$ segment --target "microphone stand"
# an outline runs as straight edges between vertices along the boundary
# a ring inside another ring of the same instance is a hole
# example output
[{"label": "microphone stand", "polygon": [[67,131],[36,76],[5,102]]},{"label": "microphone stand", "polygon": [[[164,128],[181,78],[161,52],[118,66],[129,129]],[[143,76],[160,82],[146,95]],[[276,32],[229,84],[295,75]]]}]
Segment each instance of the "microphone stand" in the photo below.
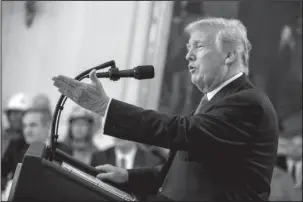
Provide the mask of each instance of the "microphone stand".
[{"label": "microphone stand", "polygon": [[[58,129],[60,116],[62,111],[64,107],[63,107],[67,99],[67,97],[63,95],[61,95],[57,103],[54,113],[52,121],[51,130],[51,140],[50,145],[46,150],[46,159],[53,161],[55,156],[57,144],[58,134]],[[80,81],[85,78],[88,78],[88,74],[94,69],[98,70],[103,69],[104,69],[111,66],[111,70],[116,71],[118,71],[118,69],[115,64],[115,61],[111,60],[95,67],[89,69],[81,73],[73,79]]]}]

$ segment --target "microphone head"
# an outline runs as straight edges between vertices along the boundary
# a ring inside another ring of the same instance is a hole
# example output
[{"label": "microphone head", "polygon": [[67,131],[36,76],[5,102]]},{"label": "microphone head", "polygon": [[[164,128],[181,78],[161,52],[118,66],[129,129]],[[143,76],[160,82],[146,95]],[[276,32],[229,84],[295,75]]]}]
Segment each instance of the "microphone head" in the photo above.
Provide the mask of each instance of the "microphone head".
[{"label": "microphone head", "polygon": [[141,80],[144,79],[149,79],[154,78],[154,67],[151,65],[144,65],[142,66],[138,66],[133,69],[134,71],[134,78]]}]

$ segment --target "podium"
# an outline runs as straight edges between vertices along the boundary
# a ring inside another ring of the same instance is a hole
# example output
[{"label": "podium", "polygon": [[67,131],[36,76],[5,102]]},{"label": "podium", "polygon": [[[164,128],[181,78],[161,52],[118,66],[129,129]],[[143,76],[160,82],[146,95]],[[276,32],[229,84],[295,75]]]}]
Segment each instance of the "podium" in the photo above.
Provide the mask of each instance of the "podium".
[{"label": "podium", "polygon": [[36,142],[31,144],[24,157],[22,163],[19,163],[16,169],[8,199],[10,201],[80,201],[138,201],[135,195],[122,190],[108,183],[103,182],[95,177],[97,172],[94,168],[74,159],[60,150],[56,151],[55,159],[51,162],[45,158],[46,152],[46,146],[44,143]]}]

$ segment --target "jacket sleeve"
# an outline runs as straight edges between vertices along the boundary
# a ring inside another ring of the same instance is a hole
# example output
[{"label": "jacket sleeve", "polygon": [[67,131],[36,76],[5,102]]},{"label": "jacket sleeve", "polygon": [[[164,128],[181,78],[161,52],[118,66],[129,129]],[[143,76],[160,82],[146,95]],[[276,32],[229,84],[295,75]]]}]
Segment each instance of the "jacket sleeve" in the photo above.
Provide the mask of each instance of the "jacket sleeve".
[{"label": "jacket sleeve", "polygon": [[164,178],[164,176],[162,176],[162,169],[164,165],[159,165],[151,168],[147,167],[131,169],[128,170],[129,178],[128,183],[127,181],[127,186],[130,190],[136,194],[141,195],[143,195],[156,194],[158,190],[161,185]]},{"label": "jacket sleeve", "polygon": [[203,149],[208,153],[215,150],[219,147],[221,151],[224,149],[232,149],[245,146],[250,139],[253,131],[257,128],[263,113],[261,105],[248,98],[244,95],[236,95],[226,99],[222,103],[218,103],[210,110],[206,113],[200,113],[193,116],[171,116],[151,110],[147,110],[125,103],[113,99],[110,105],[105,124],[104,133],[115,137],[168,148],[174,148],[180,150],[188,150],[188,148],[198,147]]}]

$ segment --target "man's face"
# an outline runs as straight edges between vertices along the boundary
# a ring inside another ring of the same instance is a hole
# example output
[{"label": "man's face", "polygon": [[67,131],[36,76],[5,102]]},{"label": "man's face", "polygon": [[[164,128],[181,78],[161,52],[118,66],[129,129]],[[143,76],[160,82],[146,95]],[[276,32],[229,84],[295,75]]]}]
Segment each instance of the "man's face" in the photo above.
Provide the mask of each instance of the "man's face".
[{"label": "man's face", "polygon": [[44,124],[42,122],[42,114],[38,112],[29,112],[25,114],[23,118],[23,131],[25,140],[27,144],[30,144],[36,141],[45,142],[48,136],[48,127]]},{"label": "man's face", "polygon": [[196,85],[203,93],[207,93],[215,88],[222,82],[223,78],[227,73],[227,69],[224,64],[225,60],[225,55],[220,51],[218,49],[215,42],[215,34],[216,34],[215,30],[208,29],[210,30],[201,31],[199,30],[194,31],[190,34],[190,38],[187,45],[188,51],[186,58],[189,62],[189,69],[192,83]]},{"label": "man's face", "polygon": [[88,135],[90,125],[88,121],[87,120],[82,118],[78,118],[78,119],[73,120],[71,124],[72,135],[74,139],[82,139],[86,138],[89,134]]},{"label": "man's face", "polygon": [[23,111],[19,110],[10,110],[9,112],[8,110],[7,116],[10,126],[11,127],[17,130],[22,129],[22,120],[24,113]]}]

